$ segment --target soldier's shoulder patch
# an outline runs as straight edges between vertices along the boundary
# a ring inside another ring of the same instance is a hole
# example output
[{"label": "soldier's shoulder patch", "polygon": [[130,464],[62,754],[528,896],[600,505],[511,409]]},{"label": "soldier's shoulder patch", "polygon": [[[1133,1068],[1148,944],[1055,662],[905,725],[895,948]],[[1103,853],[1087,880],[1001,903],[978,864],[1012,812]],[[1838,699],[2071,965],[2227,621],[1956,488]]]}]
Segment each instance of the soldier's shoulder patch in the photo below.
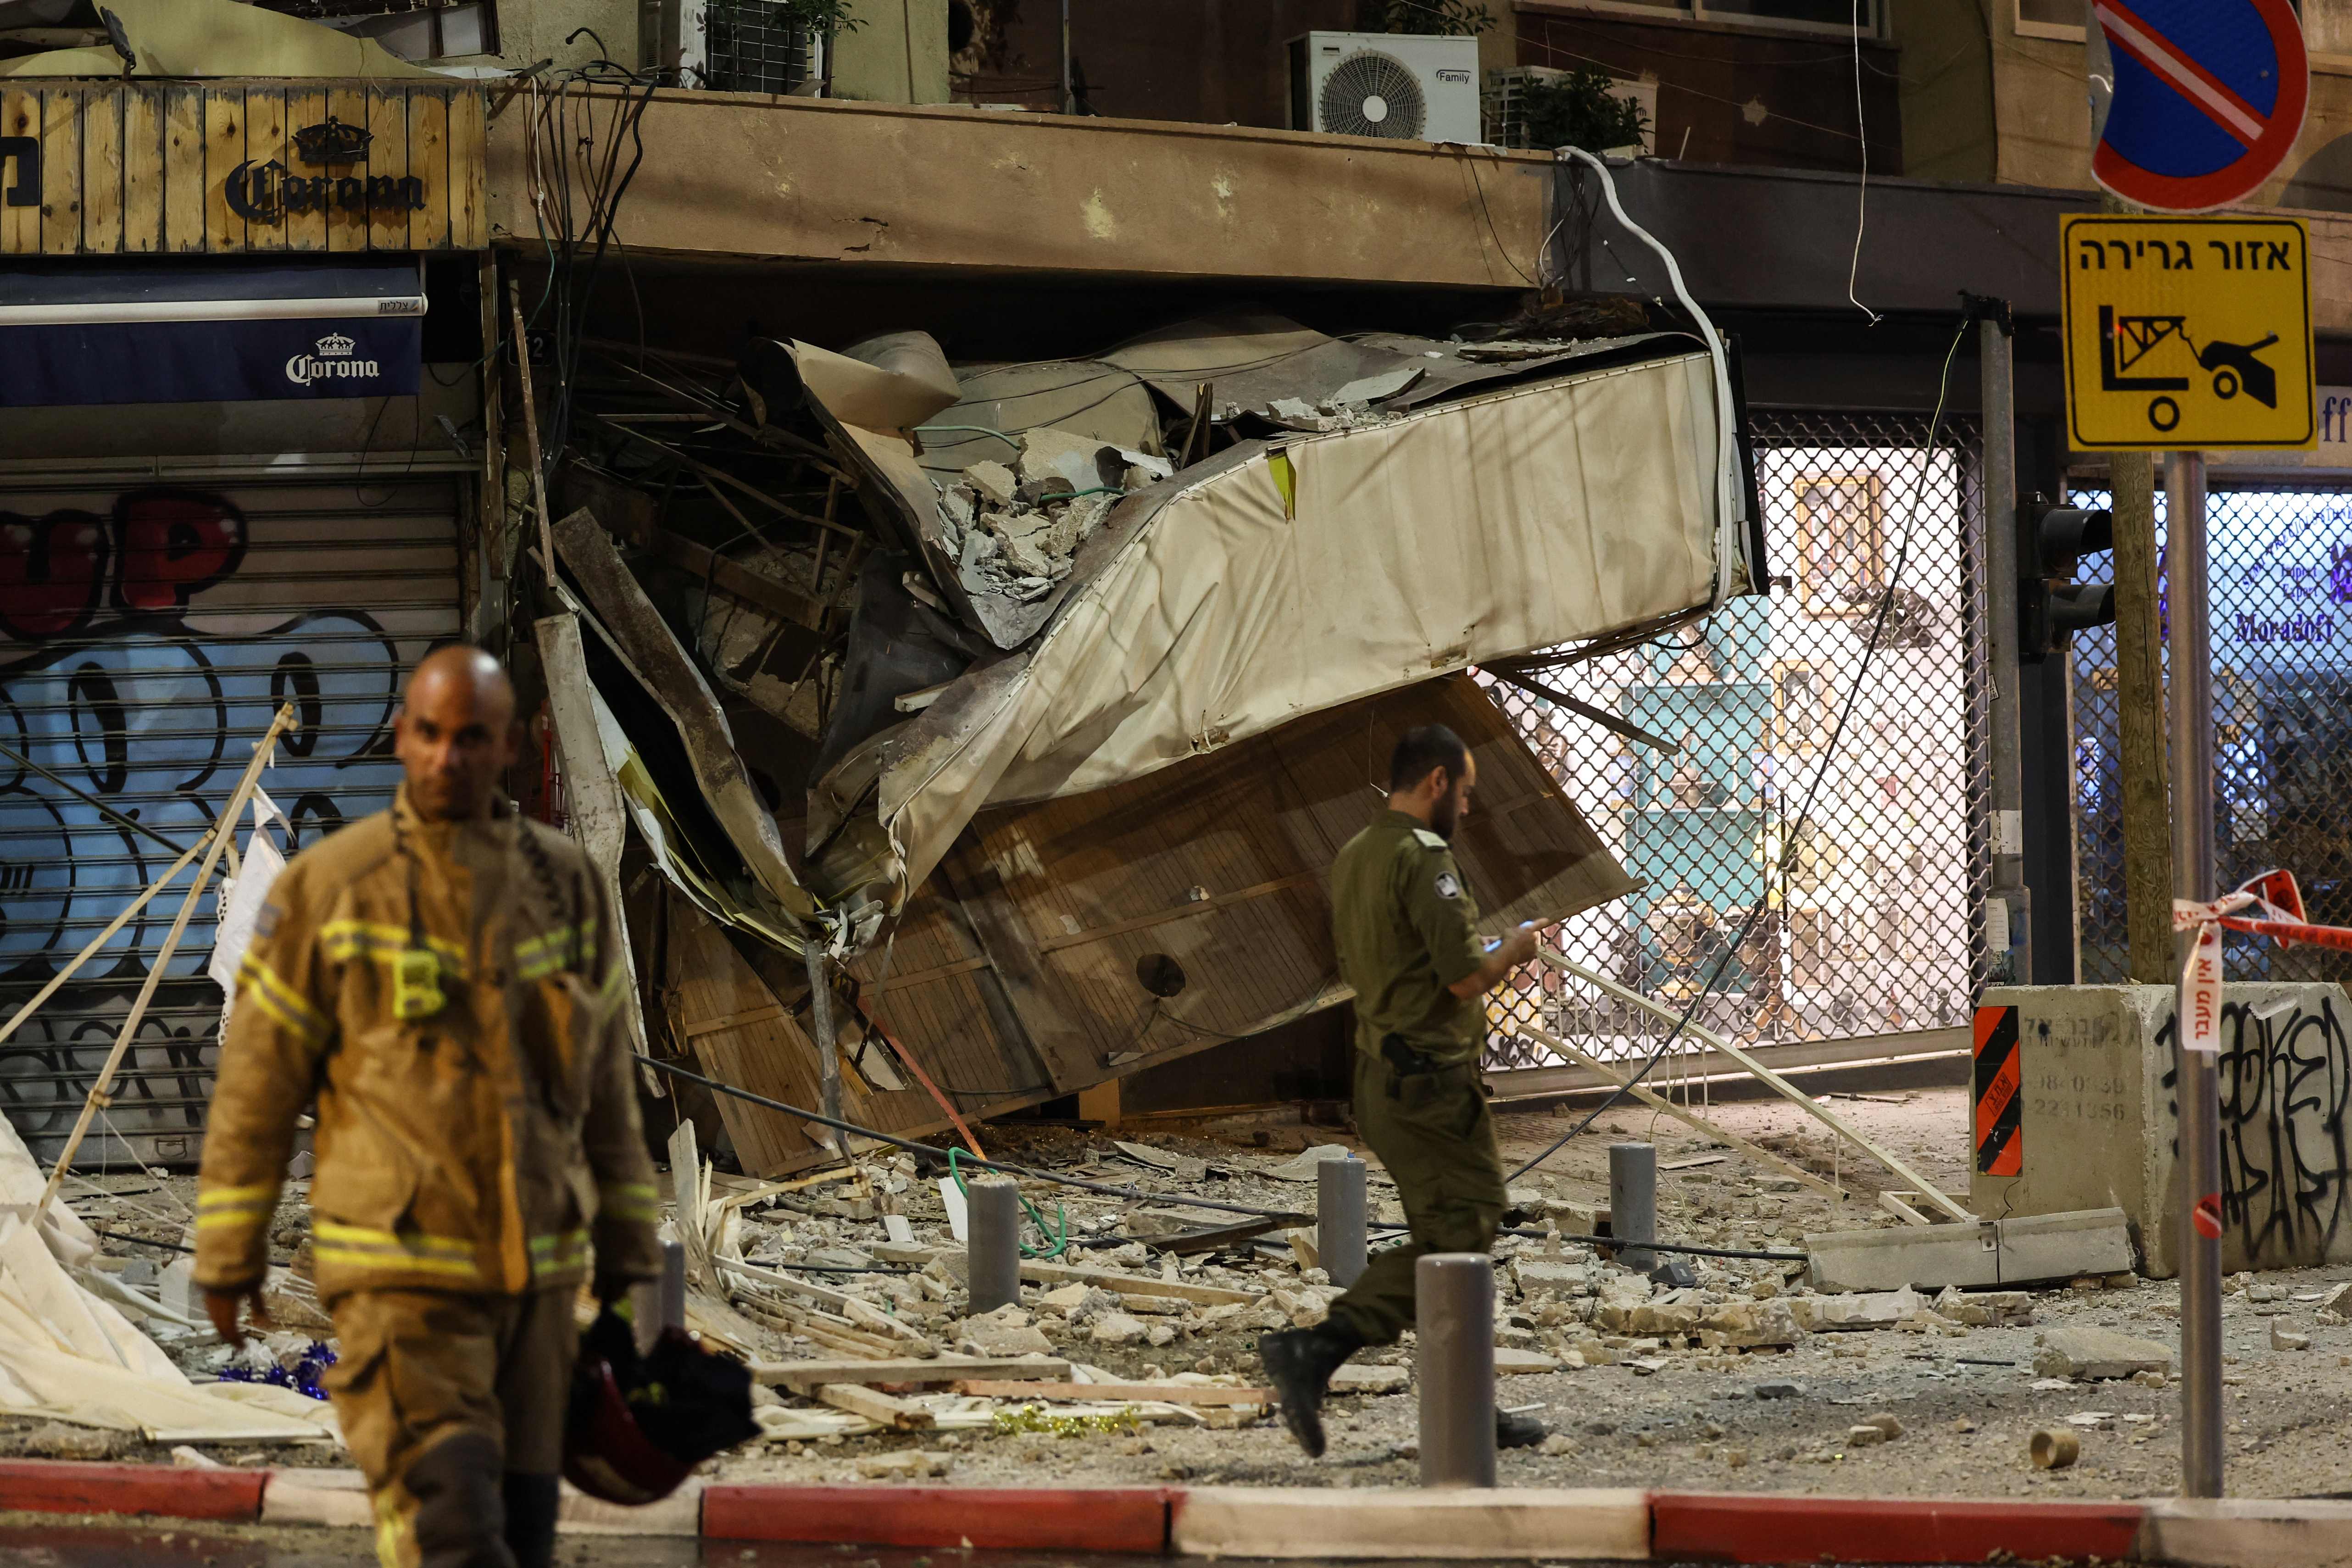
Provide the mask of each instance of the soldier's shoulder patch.
[{"label": "soldier's shoulder patch", "polygon": [[1434,884],[1435,890],[1441,898],[1448,900],[1459,899],[1462,891],[1461,884],[1456,875],[1451,869],[1438,872]]},{"label": "soldier's shoulder patch", "polygon": [[1416,841],[1425,847],[1434,849],[1444,849],[1449,847],[1446,839],[1433,831],[1424,828],[1416,828],[1412,835]]},{"label": "soldier's shoulder patch", "polygon": [[275,900],[268,900],[264,902],[256,918],[253,932],[256,939],[266,939],[273,935],[284,912],[283,906]]}]

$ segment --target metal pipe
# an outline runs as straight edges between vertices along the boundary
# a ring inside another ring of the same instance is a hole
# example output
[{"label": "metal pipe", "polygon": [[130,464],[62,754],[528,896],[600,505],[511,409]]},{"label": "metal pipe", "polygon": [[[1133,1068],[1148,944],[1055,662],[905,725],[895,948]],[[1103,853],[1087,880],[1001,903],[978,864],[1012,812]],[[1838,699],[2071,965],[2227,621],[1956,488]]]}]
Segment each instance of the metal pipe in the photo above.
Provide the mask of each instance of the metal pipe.
[{"label": "metal pipe", "polygon": [[1318,1262],[1335,1284],[1349,1288],[1367,1266],[1367,1169],[1364,1162],[1350,1155],[1345,1158],[1322,1161],[1318,1167],[1318,1218],[1317,1248]]},{"label": "metal pipe", "polygon": [[1429,1254],[1416,1260],[1415,1274],[1421,1480],[1424,1488],[1494,1488],[1496,1482],[1494,1345],[1494,1284],[1491,1260],[1484,1254]]},{"label": "metal pipe", "polygon": [[[2204,460],[2200,453],[2171,453],[2168,468],[2170,773],[2173,780],[2172,848],[2179,897],[2203,901],[2216,893],[2214,744]],[[2210,1215],[2220,1213],[2221,1163],[2217,1058],[2187,1047],[2188,999],[2184,988],[2176,991],[2176,1041],[2179,1056],[2181,1212],[2178,1223],[2181,1300],[2182,1494],[2193,1498],[2220,1498],[2224,1481],[2220,1229],[2208,1234],[2197,1223],[2200,1204]],[[2185,962],[2192,932],[2184,937],[2176,959]]]},{"label": "metal pipe", "polygon": [[1060,0],[1060,112],[1066,115],[1076,113],[1073,86],[1071,16],[1070,0]]},{"label": "metal pipe", "polygon": [[686,1326],[687,1274],[685,1247],[678,1240],[661,1241],[662,1272],[659,1283],[658,1330],[677,1329],[683,1331]]},{"label": "metal pipe", "polygon": [[2020,576],[2011,342],[2006,320],[1989,317],[1979,323],[1980,377],[1983,425],[1985,551],[1990,692],[1989,748],[1991,766],[1991,866],[1986,913],[1986,938],[1992,981],[2018,984],[2032,984],[2031,897],[2024,872],[2019,588]]},{"label": "metal pipe", "polygon": [[1017,1187],[1010,1182],[981,1181],[968,1184],[968,1314],[984,1313],[1018,1301],[1020,1259],[1018,1238],[1019,1210]]},{"label": "metal pipe", "polygon": [[1623,1142],[1609,1145],[1611,1236],[1620,1243],[1618,1261],[1626,1268],[1644,1274],[1656,1266],[1656,1256],[1649,1245],[1656,1240],[1656,1150],[1648,1142]]}]

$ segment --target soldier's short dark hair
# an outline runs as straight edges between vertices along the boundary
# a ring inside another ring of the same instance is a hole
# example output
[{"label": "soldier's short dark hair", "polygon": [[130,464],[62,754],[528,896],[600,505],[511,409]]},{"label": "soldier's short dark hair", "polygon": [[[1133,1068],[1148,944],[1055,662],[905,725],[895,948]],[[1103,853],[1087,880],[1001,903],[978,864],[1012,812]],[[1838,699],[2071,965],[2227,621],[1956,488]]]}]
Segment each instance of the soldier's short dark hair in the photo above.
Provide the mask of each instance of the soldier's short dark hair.
[{"label": "soldier's short dark hair", "polygon": [[1392,794],[1412,789],[1434,768],[1443,767],[1450,783],[1460,778],[1467,769],[1468,758],[1466,745],[1453,730],[1438,723],[1412,728],[1400,738],[1391,755],[1390,784]]}]

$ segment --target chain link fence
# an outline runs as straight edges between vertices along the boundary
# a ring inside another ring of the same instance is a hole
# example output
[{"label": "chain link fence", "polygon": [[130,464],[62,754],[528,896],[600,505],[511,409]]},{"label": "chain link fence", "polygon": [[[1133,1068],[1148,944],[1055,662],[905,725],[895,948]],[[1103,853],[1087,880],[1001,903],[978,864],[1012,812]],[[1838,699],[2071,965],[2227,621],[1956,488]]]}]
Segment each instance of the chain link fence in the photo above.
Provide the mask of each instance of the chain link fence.
[{"label": "chain link fence", "polygon": [[[2283,867],[2296,873],[2314,921],[2352,924],[2352,658],[2343,645],[2352,635],[2352,493],[2275,485],[2215,484],[2207,507],[2216,762],[2216,843],[2221,887],[2227,889],[2263,870]],[[2114,627],[2076,634],[2072,651],[2079,976],[2084,983],[2121,983],[2128,977]],[[2352,954],[2273,943],[2231,933],[2225,937],[2225,973],[2231,980],[2352,980]],[[2076,504],[2105,508],[2111,499],[2104,488],[2070,490]],[[2111,581],[2111,557],[2085,560],[2084,580]],[[2159,552],[2166,542],[2166,497],[2160,485],[2156,499]],[[2160,605],[2169,598],[2160,574]]]},{"label": "chain link fence", "polygon": [[[1545,933],[1546,943],[1638,994],[1742,1043],[1810,1042],[1966,1024],[1985,964],[1981,915],[1990,863],[1979,467],[1974,426],[1948,419],[1931,453],[1924,417],[1766,412],[1753,418],[1772,591],[1632,650],[1531,673],[1529,679],[1675,745],[1672,754],[1607,730],[1547,699],[1497,681],[1488,688],[1643,888],[1626,900],[1578,916]],[[1583,982],[1538,967],[1521,972],[1490,998],[1489,1070],[1567,1065],[1577,1058],[1515,1031],[1528,1025],[1601,1061],[1646,1059],[1673,1026]],[[1875,655],[1864,656],[1882,601],[1888,605]],[[1743,942],[1738,932],[1760,901],[1764,910]]]}]

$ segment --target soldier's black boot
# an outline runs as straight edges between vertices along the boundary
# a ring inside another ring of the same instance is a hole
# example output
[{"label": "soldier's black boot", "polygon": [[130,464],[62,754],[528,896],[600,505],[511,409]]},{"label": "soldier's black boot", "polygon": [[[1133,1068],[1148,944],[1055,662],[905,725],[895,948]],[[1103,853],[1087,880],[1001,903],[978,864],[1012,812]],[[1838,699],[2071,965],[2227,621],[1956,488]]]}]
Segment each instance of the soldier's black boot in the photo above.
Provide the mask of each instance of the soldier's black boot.
[{"label": "soldier's black boot", "polygon": [[1531,1447],[1540,1444],[1549,1434],[1543,1423],[1530,1415],[1497,1410],[1496,1418],[1496,1447],[1504,1449]]},{"label": "soldier's black boot", "polygon": [[1345,1328],[1328,1322],[1312,1327],[1276,1331],[1262,1336],[1257,1345],[1268,1381],[1275,1394],[1286,1426],[1309,1458],[1320,1458],[1326,1449],[1326,1438],[1319,1414],[1331,1374],[1365,1342]]},{"label": "soldier's black boot", "polygon": [[505,1540],[520,1568],[551,1568],[555,1552],[559,1504],[559,1481],[557,1476],[506,1472],[501,1479],[505,1513]]}]

